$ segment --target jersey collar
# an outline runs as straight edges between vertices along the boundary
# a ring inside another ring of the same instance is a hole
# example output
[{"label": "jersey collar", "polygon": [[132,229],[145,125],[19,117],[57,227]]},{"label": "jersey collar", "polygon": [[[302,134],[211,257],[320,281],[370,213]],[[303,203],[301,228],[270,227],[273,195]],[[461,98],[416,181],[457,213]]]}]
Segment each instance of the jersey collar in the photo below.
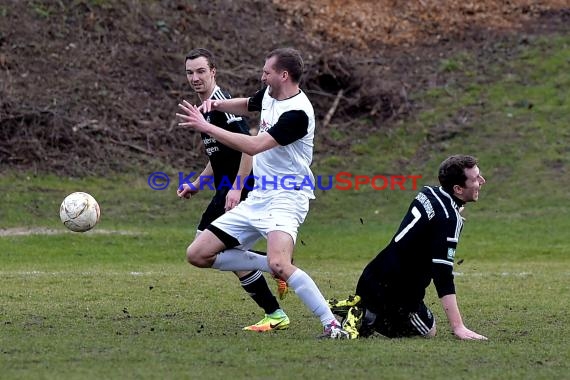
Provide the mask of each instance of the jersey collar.
[{"label": "jersey collar", "polygon": [[446,194],[451,199],[454,204],[454,208],[458,208],[464,205],[467,202],[465,202],[458,198],[454,195],[452,194],[448,194],[440,185],[439,189],[442,193]]},{"label": "jersey collar", "polygon": [[221,89],[220,88],[217,84],[213,89],[213,90],[209,98],[209,99],[213,99],[214,94]]}]

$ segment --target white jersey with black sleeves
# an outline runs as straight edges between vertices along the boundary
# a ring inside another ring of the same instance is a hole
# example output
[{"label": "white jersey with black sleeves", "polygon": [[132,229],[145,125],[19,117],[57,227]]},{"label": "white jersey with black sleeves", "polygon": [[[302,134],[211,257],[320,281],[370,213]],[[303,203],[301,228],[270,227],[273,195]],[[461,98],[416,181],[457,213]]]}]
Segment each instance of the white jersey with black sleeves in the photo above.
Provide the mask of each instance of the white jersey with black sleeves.
[{"label": "white jersey with black sleeves", "polygon": [[282,100],[275,99],[269,96],[267,88],[260,91],[248,100],[248,110],[261,112],[259,133],[269,133],[278,142],[279,146],[257,154],[253,158],[253,170],[255,178],[255,185],[251,195],[261,197],[274,196],[276,192],[293,191],[314,199],[315,180],[310,167],[312,161],[314,145],[315,121],[314,111],[310,101],[303,91],[289,98]]}]

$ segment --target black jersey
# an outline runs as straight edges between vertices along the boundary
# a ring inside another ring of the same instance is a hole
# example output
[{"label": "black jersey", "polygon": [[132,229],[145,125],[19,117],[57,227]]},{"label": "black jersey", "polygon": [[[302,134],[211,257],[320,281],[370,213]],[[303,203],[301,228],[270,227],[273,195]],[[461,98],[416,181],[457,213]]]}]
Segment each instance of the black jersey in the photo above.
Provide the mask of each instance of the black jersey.
[{"label": "black jersey", "polygon": [[[217,141],[216,139],[204,133],[200,134],[214,174],[215,190],[225,193],[231,188],[238,172],[241,160],[242,153],[226,146]],[[205,118],[209,123],[229,131],[239,133],[250,134],[246,123],[243,119],[232,114],[218,111],[212,111],[205,114]],[[230,95],[216,86],[210,99],[231,99]]]},{"label": "black jersey", "polygon": [[396,233],[387,247],[378,254],[365,268],[358,282],[356,293],[362,297],[364,305],[372,310],[377,309],[385,305],[396,305],[405,309],[415,309],[425,296],[425,290],[433,279],[439,298],[455,292],[453,270],[454,257],[463,224],[463,220],[459,213],[459,207],[463,204],[460,200],[450,195],[440,187],[425,186],[413,200]]}]

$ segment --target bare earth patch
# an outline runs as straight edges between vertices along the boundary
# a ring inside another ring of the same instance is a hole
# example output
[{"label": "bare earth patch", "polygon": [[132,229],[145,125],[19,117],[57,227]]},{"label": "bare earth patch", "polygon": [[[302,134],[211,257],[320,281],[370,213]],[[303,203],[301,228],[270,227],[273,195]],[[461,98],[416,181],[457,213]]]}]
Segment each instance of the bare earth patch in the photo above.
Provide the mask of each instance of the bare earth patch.
[{"label": "bare earth patch", "polygon": [[[249,96],[260,87],[260,63],[268,50],[280,46],[290,45],[302,50],[307,68],[303,88],[309,93],[318,118],[316,163],[321,153],[342,155],[355,142],[414,114],[419,108],[412,100],[416,92],[443,85],[453,73],[439,72],[441,59],[465,51],[474,52],[480,64],[510,57],[509,49],[515,48],[529,36],[570,32],[570,0],[407,0],[306,0],[118,1],[36,1],[4,0],[0,5],[0,170],[30,170],[75,176],[104,175],[118,171],[144,171],[156,163],[199,170],[205,163],[200,136],[178,127],[175,113],[181,98],[197,102],[184,74],[184,56],[191,47],[205,46],[213,50],[220,65],[219,83],[235,96]],[[332,127],[342,133],[331,139]]]}]

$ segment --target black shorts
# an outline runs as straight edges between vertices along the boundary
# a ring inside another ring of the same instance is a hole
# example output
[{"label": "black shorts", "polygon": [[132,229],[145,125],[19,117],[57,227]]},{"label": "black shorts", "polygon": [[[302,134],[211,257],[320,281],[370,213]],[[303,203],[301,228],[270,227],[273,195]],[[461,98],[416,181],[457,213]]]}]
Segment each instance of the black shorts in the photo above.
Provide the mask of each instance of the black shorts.
[{"label": "black shorts", "polygon": [[387,305],[377,312],[375,321],[367,328],[373,330],[387,337],[392,338],[418,336],[424,336],[433,328],[435,321],[433,314],[429,308],[421,301],[414,310],[406,309],[396,306],[388,307]]},{"label": "black shorts", "polygon": [[[197,228],[198,231],[204,231],[212,222],[225,213],[225,205],[226,199],[229,189],[219,189],[214,195],[212,199],[202,215],[200,222]],[[248,181],[248,187],[246,187],[242,190],[240,200],[243,201],[247,196],[250,190],[254,185]]]},{"label": "black shorts", "polygon": [[202,215],[200,222],[197,228],[198,231],[203,231],[216,219],[225,213],[225,205],[227,192],[217,192],[212,199]]}]

